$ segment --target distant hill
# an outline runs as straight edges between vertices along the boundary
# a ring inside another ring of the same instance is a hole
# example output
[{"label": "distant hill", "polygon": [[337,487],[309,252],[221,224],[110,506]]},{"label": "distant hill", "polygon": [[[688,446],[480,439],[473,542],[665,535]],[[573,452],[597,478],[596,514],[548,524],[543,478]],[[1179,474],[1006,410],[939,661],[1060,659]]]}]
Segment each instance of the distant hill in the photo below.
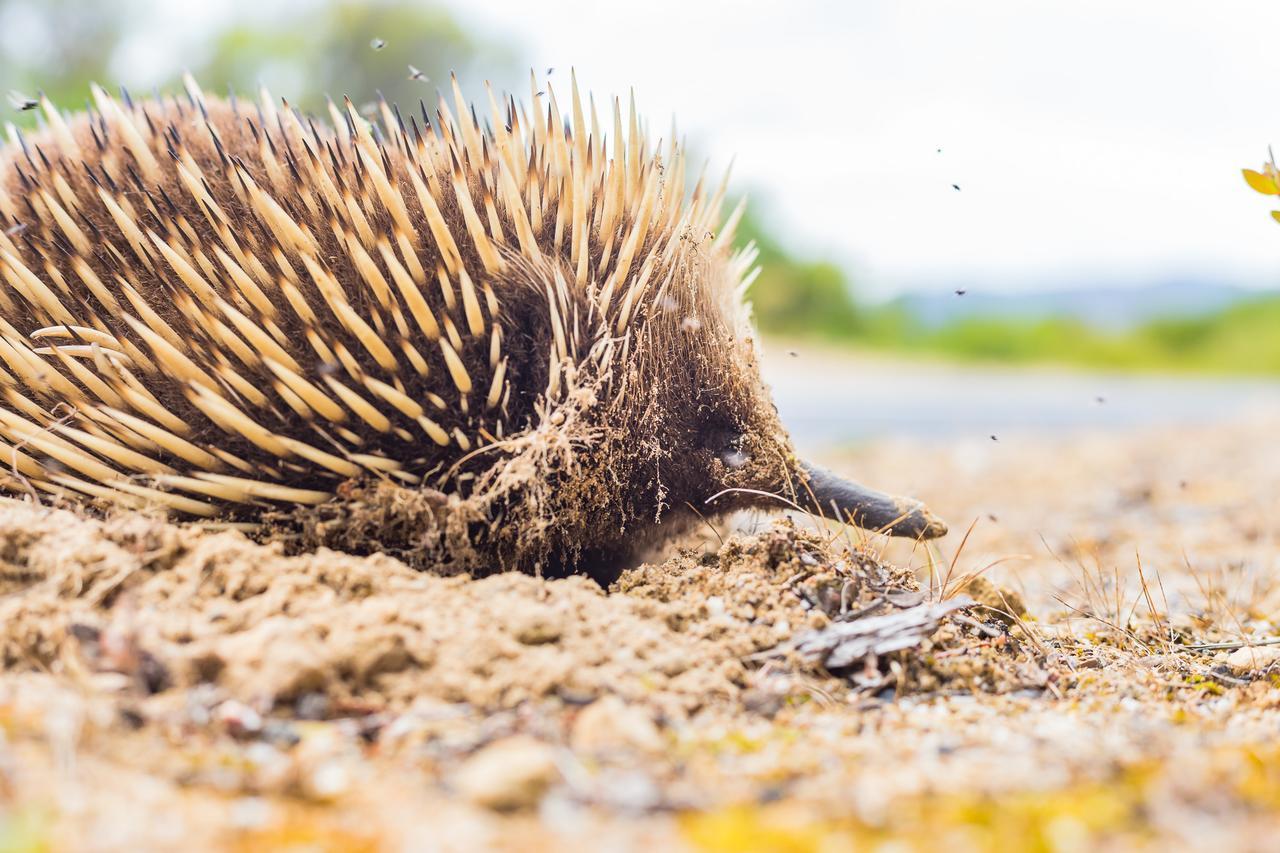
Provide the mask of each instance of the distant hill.
[{"label": "distant hill", "polygon": [[[1201,280],[1173,280],[1137,287],[1105,286],[1087,286],[1027,292],[984,292],[980,286],[954,285],[938,292],[917,291],[896,298],[888,304],[905,311],[924,328],[938,328],[954,321],[971,317],[1033,319],[1048,317],[1071,317],[1101,329],[1126,329],[1155,318],[1202,315],[1218,311],[1242,299],[1268,295],[1267,291],[1206,282]],[[956,295],[956,288],[964,290],[964,295]]]}]

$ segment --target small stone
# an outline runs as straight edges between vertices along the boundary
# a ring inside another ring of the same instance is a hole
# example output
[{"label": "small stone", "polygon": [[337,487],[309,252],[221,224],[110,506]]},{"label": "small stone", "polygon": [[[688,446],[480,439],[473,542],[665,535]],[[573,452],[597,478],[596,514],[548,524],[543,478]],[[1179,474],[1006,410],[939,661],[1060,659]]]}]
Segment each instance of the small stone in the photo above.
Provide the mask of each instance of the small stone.
[{"label": "small stone", "polygon": [[262,739],[282,749],[288,749],[298,744],[302,738],[294,724],[286,720],[268,720],[263,723],[261,735]]},{"label": "small stone", "polygon": [[578,685],[562,685],[557,686],[555,692],[556,696],[567,705],[582,706],[588,705],[597,699],[598,692],[591,688]]},{"label": "small stone", "polygon": [[83,623],[73,623],[68,626],[68,632],[82,644],[97,644],[101,636],[101,630],[95,626],[88,625]]},{"label": "small stone", "polygon": [[270,672],[255,681],[262,684],[274,686],[276,698],[283,701],[289,701],[304,693],[321,691],[328,681],[330,676],[326,668],[302,650],[289,650],[277,653],[280,659]]},{"label": "small stone", "polygon": [[314,721],[326,720],[330,714],[331,704],[328,696],[322,692],[308,692],[299,697],[295,704],[295,714],[298,719]]},{"label": "small stone", "polygon": [[660,751],[664,743],[660,733],[649,714],[640,708],[628,704],[618,696],[608,694],[580,711],[573,725],[570,741],[575,751],[598,755],[625,751],[647,753]]},{"label": "small stone", "polygon": [[[253,788],[265,792],[283,792],[288,786],[294,771],[293,763],[284,752],[269,744],[262,741],[254,741],[243,751],[243,756],[253,781]],[[240,778],[236,775],[228,778],[228,783],[237,785],[241,784]]]},{"label": "small stone", "polygon": [[90,675],[89,682],[95,691],[106,693],[122,693],[134,686],[135,682],[131,676],[116,672],[98,672]]},{"label": "small stone", "polygon": [[695,662],[686,650],[673,648],[659,653],[651,661],[654,670],[669,678],[673,678],[689,670]]},{"label": "small stone", "polygon": [[220,704],[215,711],[215,717],[226,729],[228,733],[237,738],[247,738],[255,736],[262,729],[263,723],[262,717],[257,711],[245,704],[235,700],[229,700]]},{"label": "small stone", "polygon": [[362,639],[353,653],[353,667],[357,676],[362,683],[370,683],[379,675],[404,671],[413,661],[402,634],[388,631],[379,633]]},{"label": "small stone", "polygon": [[302,786],[304,795],[315,801],[324,802],[331,802],[339,798],[349,790],[351,782],[350,774],[347,768],[339,761],[331,760],[322,763],[304,776]]},{"label": "small stone", "polygon": [[1270,666],[1280,660],[1280,646],[1270,646],[1244,647],[1233,652],[1226,658],[1226,664],[1234,674],[1239,674],[1265,670]]},{"label": "small stone", "polygon": [[1006,587],[997,586],[983,577],[974,577],[963,586],[960,591],[972,597],[986,612],[1008,625],[1012,625],[1027,614],[1025,603],[1019,593]]},{"label": "small stone", "polygon": [[741,699],[743,707],[750,712],[772,719],[785,705],[787,696],[783,693],[759,687],[752,687],[743,692]]},{"label": "small stone", "polygon": [[474,804],[497,811],[512,811],[534,807],[559,776],[551,746],[527,736],[516,735],[491,743],[467,759],[453,776],[453,785],[459,793]]},{"label": "small stone", "polygon": [[560,639],[563,633],[563,620],[558,612],[549,606],[539,604],[524,607],[519,613],[514,615],[509,625],[512,636],[519,642],[526,645],[539,645],[554,642]]},{"label": "small stone", "polygon": [[[925,594],[917,591],[901,590],[894,590],[885,593],[884,596],[889,603],[897,607],[904,609],[917,606],[924,602],[926,598]],[[975,583],[981,579],[975,579]]]},{"label": "small stone", "polygon": [[1061,652],[1055,651],[1049,653],[1045,658],[1045,665],[1051,667],[1064,667],[1070,670],[1074,670],[1082,668],[1082,662],[1078,657]]}]

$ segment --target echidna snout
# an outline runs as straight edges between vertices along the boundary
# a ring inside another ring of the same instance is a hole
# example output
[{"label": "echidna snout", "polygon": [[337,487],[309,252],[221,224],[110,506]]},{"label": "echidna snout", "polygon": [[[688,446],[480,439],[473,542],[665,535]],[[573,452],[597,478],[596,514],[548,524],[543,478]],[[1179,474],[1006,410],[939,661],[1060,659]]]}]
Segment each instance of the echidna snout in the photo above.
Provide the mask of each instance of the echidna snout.
[{"label": "echidna snout", "polygon": [[842,478],[828,470],[808,463],[802,463],[802,470],[807,476],[807,482],[800,490],[801,502],[807,509],[820,513],[831,510],[838,519],[847,519],[863,529],[881,530],[892,535],[927,540],[944,536],[948,529],[944,522],[932,514],[922,502],[914,499],[888,495]]},{"label": "echidna snout", "polygon": [[13,129],[0,158],[0,492],[37,499],[164,512],[285,536],[293,544],[387,551],[437,571],[610,571],[643,540],[661,537],[703,513],[787,501],[898,535],[931,537],[945,530],[921,508],[856,487],[797,461],[761,380],[745,293],[757,251],[733,246],[742,205],[721,222],[725,186],[686,180],[684,151],[674,138],[654,147],[634,108],[615,99],[603,115],[572,86],[565,112],[550,85],[532,79],[530,106],[490,93],[491,116],[482,122],[453,81],[453,97],[409,116],[380,101],[375,121],[331,102],[328,123],[263,94],[259,103],[208,98],[188,76],[185,97],[119,101],[94,85],[89,111],[69,117],[41,98],[44,127],[28,139]]}]

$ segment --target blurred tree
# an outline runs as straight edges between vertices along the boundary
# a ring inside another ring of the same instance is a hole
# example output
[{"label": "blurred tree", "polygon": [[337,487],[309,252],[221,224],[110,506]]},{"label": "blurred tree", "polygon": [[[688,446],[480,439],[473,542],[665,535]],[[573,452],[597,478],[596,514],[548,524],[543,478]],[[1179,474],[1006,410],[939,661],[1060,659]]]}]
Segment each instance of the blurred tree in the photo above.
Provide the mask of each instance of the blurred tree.
[{"label": "blurred tree", "polygon": [[[279,92],[280,82],[303,83],[290,99],[309,111],[323,108],[326,93],[337,99],[348,94],[358,106],[367,104],[379,91],[391,102],[413,109],[422,98],[432,110],[437,88],[448,93],[451,69],[471,88],[467,95],[484,104],[478,82],[490,78],[498,88],[511,88],[517,80],[514,55],[507,49],[482,42],[465,33],[449,13],[428,3],[387,0],[380,2],[343,1],[324,5],[307,15],[306,26],[299,26],[296,14],[262,24],[242,24],[231,27],[216,38],[210,60],[200,69],[200,79],[224,90],[229,85],[240,91],[255,91],[260,80]],[[412,75],[410,65],[421,74]]]},{"label": "blurred tree", "polygon": [[[120,82],[146,91],[155,86],[173,90],[183,69],[191,70],[206,90],[254,94],[260,83],[308,111],[322,110],[325,95],[349,95],[358,106],[371,102],[379,89],[391,101],[415,108],[420,97],[433,103],[437,87],[448,92],[450,70],[457,70],[469,89],[466,94],[484,104],[481,80],[492,79],[499,88],[511,88],[520,81],[513,51],[469,36],[446,10],[431,3],[412,0],[305,0],[264,8],[239,0],[225,16],[207,15],[186,24],[158,0],[87,3],[82,0],[0,0],[0,76],[6,88],[27,94],[43,90],[64,109],[75,109],[88,97],[88,84],[95,81],[112,88]],[[169,53],[176,59],[157,73],[139,67],[138,59]],[[36,119],[5,103],[5,119],[31,125]],[[411,80],[410,64],[422,73]]]},{"label": "blurred tree", "polygon": [[864,315],[856,304],[846,274],[834,263],[824,260],[806,260],[795,257],[766,231],[748,207],[737,234],[740,244],[754,239],[760,251],[758,262],[763,269],[748,292],[758,324],[763,332],[799,336],[816,336],[834,339],[853,337],[864,331]]},{"label": "blurred tree", "polygon": [[[82,0],[0,0],[0,79],[6,92],[12,89],[28,95],[43,90],[58,104],[71,109],[88,97],[88,81],[106,80],[108,70],[119,46],[142,15],[144,8],[135,0],[121,0],[117,2],[87,3]],[[6,102],[3,107],[8,121],[16,118],[13,106]]]}]

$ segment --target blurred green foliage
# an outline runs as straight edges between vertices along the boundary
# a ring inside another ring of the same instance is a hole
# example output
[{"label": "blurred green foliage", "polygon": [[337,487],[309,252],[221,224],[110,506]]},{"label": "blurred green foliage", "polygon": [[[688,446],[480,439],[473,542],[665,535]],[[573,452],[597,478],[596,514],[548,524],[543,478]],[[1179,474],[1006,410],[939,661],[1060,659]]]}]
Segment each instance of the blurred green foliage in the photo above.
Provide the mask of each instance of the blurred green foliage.
[{"label": "blurred green foliage", "polygon": [[1280,375],[1280,297],[1259,297],[1201,316],[1149,320],[1127,331],[1103,332],[1074,320],[1055,318],[1035,320],[997,319],[964,319],[934,331],[915,330],[894,342],[897,346],[944,356],[1012,363],[1049,362],[1109,369],[1161,370]]},{"label": "blurred green foliage", "polygon": [[[320,110],[326,93],[336,99],[349,94],[359,107],[380,92],[391,102],[412,111],[423,98],[433,113],[436,88],[448,92],[450,71],[456,71],[468,85],[496,76],[498,88],[510,88],[516,77],[514,55],[505,49],[481,42],[464,32],[447,11],[422,2],[342,2],[322,7],[301,26],[295,21],[276,20],[267,26],[241,23],[219,34],[212,55],[198,77],[224,89],[229,85],[239,91],[253,91],[266,70],[285,65],[301,72],[303,85],[298,90],[299,105],[306,110]],[[422,73],[422,79],[411,79],[410,65]]]},{"label": "blurred green foliage", "polygon": [[[1223,309],[1198,316],[1153,319],[1126,330],[1114,332],[1100,331],[1076,320],[1060,318],[1025,320],[1001,318],[969,318],[956,321],[935,330],[926,330],[900,317],[888,325],[892,331],[870,334],[869,342],[952,357],[999,361],[1008,363],[1053,362],[1100,368],[1138,370],[1150,369],[1274,375],[1280,374],[1280,297],[1268,295],[1235,303]],[[1280,172],[1273,161],[1263,164],[1261,171],[1243,169],[1243,176],[1247,186],[1266,196],[1280,196]],[[1280,211],[1272,211],[1272,217],[1280,222]]]},{"label": "blurred green foliage", "polygon": [[1126,330],[1104,331],[1072,318],[1042,318],[974,317],[955,320],[938,327],[926,327],[900,306],[860,303],[846,275],[832,262],[796,258],[771,236],[749,210],[740,227],[740,241],[756,240],[763,268],[750,293],[758,324],[764,333],[793,338],[806,338],[906,354],[1013,364],[1049,363],[1118,370],[1169,370],[1280,375],[1280,297],[1260,297],[1200,316],[1154,319]]},{"label": "blurred green foliage", "polygon": [[[191,9],[197,21],[174,24],[179,5],[157,0],[0,0],[0,77],[6,89],[29,95],[42,90],[64,109],[73,109],[86,101],[90,81],[111,89],[121,84],[146,93],[156,87],[174,92],[183,69],[191,71],[206,91],[255,95],[260,84],[307,111],[323,110],[325,95],[349,95],[358,106],[367,105],[380,90],[388,100],[416,111],[419,98],[434,102],[436,89],[448,90],[451,69],[471,85],[468,97],[482,97],[478,82],[488,78],[501,90],[525,84],[511,49],[472,37],[443,7],[415,0],[309,0],[267,4],[235,0],[223,6]],[[33,114],[18,114],[8,103],[4,119],[29,124],[36,120]],[[422,73],[411,80],[410,64]]]},{"label": "blurred green foliage", "polygon": [[828,261],[799,259],[786,250],[762,224],[749,204],[738,229],[737,238],[742,244],[753,240],[759,251],[760,274],[752,286],[750,296],[757,321],[763,333],[800,337],[816,337],[841,341],[867,332],[866,313],[856,305],[847,277],[840,267]]},{"label": "blurred green foliage", "polygon": [[[1072,318],[967,317],[936,327],[925,326],[901,306],[861,303],[845,273],[833,262],[796,257],[771,236],[749,207],[738,232],[740,241],[754,240],[760,250],[759,262],[763,268],[751,291],[758,324],[765,334],[819,339],[853,346],[948,358],[1016,364],[1047,363],[1122,370],[1170,370],[1277,375],[1280,365],[1280,296],[1262,296],[1198,316],[1157,318],[1117,332],[1099,329]],[[1280,171],[1269,162],[1260,173],[1245,169],[1244,176],[1250,187],[1265,195],[1280,196]]]},{"label": "blurred green foliage", "polygon": [[[88,95],[88,81],[108,79],[108,71],[117,52],[127,39],[131,22],[137,19],[142,11],[138,3],[128,0],[117,2],[87,3],[82,0],[0,0],[0,76],[4,89],[29,94],[43,90],[57,103],[67,108],[84,102]],[[21,121],[24,117],[15,114],[10,104],[5,103],[5,121]]]}]

